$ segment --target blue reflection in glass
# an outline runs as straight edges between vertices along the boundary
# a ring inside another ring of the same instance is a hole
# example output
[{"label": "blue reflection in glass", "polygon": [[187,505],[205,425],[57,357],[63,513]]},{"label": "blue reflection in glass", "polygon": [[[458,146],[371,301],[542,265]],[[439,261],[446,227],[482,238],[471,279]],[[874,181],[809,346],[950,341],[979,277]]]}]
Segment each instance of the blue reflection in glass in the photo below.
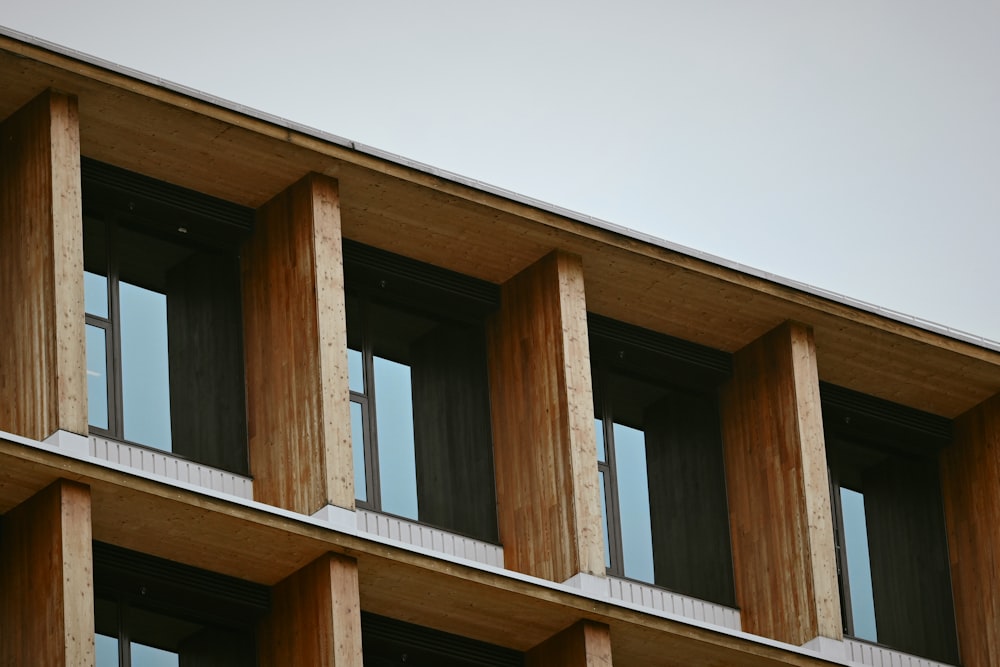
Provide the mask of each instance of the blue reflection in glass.
[{"label": "blue reflection in glass", "polygon": [[363,355],[359,350],[348,349],[349,373],[349,388],[351,392],[364,393]]},{"label": "blue reflection in glass", "polygon": [[864,498],[861,493],[842,487],[840,491],[844,531],[844,536],[853,622],[853,633],[855,637],[877,642],[877,634],[865,513]]},{"label": "blue reflection in glass", "polygon": [[107,430],[109,426],[107,364],[106,348],[106,334],[103,329],[87,324],[86,329],[87,389],[88,393],[88,423],[95,427]]},{"label": "blue reflection in glass", "polygon": [[131,642],[130,646],[132,662],[133,666],[152,667],[179,667],[179,658],[178,654],[168,651],[152,647],[135,642]]},{"label": "blue reflection in glass", "polygon": [[363,423],[362,404],[351,401],[350,406],[352,443],[355,494],[356,500],[367,501],[368,497],[366,480],[364,438],[363,433]]},{"label": "blue reflection in glass", "polygon": [[374,361],[374,383],[378,445],[378,456],[381,496],[381,507],[383,511],[416,520],[418,516],[410,367],[375,356]]},{"label": "blue reflection in glass", "polygon": [[117,667],[119,663],[118,646],[118,640],[117,638],[99,634],[95,634],[95,641],[96,667]]},{"label": "blue reflection in glass", "polygon": [[171,428],[170,424],[166,297],[162,294],[120,281],[119,293],[121,322],[121,345],[124,436],[126,440],[171,451]]},{"label": "blue reflection in glass", "polygon": [[108,318],[108,294],[107,277],[89,272],[85,272],[84,277],[85,299],[85,311],[90,314],[105,318]]},{"label": "blue reflection in glass", "polygon": [[604,439],[603,424],[603,420],[599,419],[595,419],[595,433],[597,448],[597,458],[598,462],[602,463],[606,461],[606,449]]},{"label": "blue reflection in glass", "polygon": [[649,497],[644,434],[641,430],[614,423],[613,431],[623,555],[624,576],[652,583],[654,579]]}]

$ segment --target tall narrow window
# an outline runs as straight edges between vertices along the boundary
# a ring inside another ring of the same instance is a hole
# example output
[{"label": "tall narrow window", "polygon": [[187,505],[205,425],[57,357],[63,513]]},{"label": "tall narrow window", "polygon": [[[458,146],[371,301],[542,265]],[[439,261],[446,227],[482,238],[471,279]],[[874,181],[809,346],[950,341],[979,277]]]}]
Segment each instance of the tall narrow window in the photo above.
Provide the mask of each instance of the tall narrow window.
[{"label": "tall narrow window", "polygon": [[[202,200],[203,196],[90,161],[84,161],[84,239],[88,406],[91,431],[104,437],[165,451],[203,463],[240,473],[247,473],[245,418],[238,259],[235,251],[242,234],[220,233],[211,213],[218,209],[224,217],[228,204]],[[184,206],[196,198],[195,213]]]},{"label": "tall narrow window", "polygon": [[681,593],[723,604],[734,604],[728,520],[721,440],[715,384],[728,374],[728,357],[719,352],[591,315],[590,320],[599,475],[605,542],[605,561],[610,574],[655,584]]},{"label": "tall narrow window", "polygon": [[494,287],[384,252],[345,241],[349,376],[356,497],[358,506],[437,526],[486,541],[497,541],[490,416],[483,316],[495,306]]},{"label": "tall narrow window", "polygon": [[937,452],[950,441],[950,422],[942,418],[824,383],[821,388],[830,476],[844,628],[847,635],[943,662],[956,662],[957,651],[946,538],[937,467]]}]

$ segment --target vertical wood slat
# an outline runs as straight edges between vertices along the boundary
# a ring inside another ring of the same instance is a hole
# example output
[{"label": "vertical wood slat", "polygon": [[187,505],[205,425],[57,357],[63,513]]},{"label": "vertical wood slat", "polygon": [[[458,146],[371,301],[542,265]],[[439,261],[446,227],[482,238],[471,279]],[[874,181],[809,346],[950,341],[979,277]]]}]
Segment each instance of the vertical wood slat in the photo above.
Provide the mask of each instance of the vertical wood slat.
[{"label": "vertical wood slat", "polygon": [[281,582],[272,589],[271,612],[261,622],[258,633],[259,664],[263,667],[279,667],[285,665],[312,665],[318,667],[362,667],[362,638],[357,563],[351,558],[327,553]]},{"label": "vertical wood slat", "polygon": [[997,519],[1000,514],[1000,395],[996,395],[954,420],[954,442],[941,453],[941,483],[950,554],[951,570],[961,662],[968,667],[983,667],[1000,664],[1000,523]]},{"label": "vertical wood slat", "polygon": [[554,251],[502,285],[501,306],[488,325],[488,348],[499,528],[507,568],[561,582],[580,572],[604,576],[604,566],[592,394],[582,262],[579,257]]},{"label": "vertical wood slat", "polygon": [[84,667],[95,665],[93,571],[90,489],[72,481],[58,480],[3,516],[0,534],[0,665],[78,665]]},{"label": "vertical wood slat", "polygon": [[82,223],[78,114],[76,98],[47,90],[0,124],[0,282],[4,287],[0,303],[0,429],[41,440],[59,429],[85,435],[88,429],[86,383]]},{"label": "vertical wood slat", "polygon": [[310,515],[328,504],[353,509],[354,498],[341,234],[337,182],[316,174],[307,176],[260,208],[254,234],[244,247],[242,268],[250,462],[256,500]]},{"label": "vertical wood slat", "polygon": [[737,603],[740,608],[744,631],[799,645],[820,636],[841,640],[842,631],[826,459],[814,339],[809,327],[786,322],[735,354],[732,379],[722,388],[721,400],[725,459]]},{"label": "vertical wood slat", "polygon": [[579,621],[530,650],[525,656],[525,667],[611,667],[612,659],[610,629],[605,625],[589,621]]}]

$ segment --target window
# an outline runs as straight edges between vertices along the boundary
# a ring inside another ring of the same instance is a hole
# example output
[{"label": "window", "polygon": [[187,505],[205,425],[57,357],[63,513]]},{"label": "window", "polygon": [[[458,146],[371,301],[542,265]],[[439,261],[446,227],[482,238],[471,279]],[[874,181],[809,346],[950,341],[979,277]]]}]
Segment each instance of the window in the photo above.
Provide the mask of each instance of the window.
[{"label": "window", "polygon": [[257,664],[253,629],[258,618],[268,611],[269,591],[264,587],[104,544],[94,543],[95,587],[95,643],[97,667],[178,667],[182,665],[197,665],[207,667],[253,667]]},{"label": "window", "polygon": [[488,381],[483,318],[498,303],[495,286],[377,250],[345,241],[349,370],[356,496],[358,506],[423,522],[486,541],[497,541],[496,510]]},{"label": "window", "polygon": [[402,665],[409,667],[521,667],[524,663],[523,655],[517,651],[381,616],[362,611],[361,617],[364,663],[365,667],[395,667]]},{"label": "window", "polygon": [[847,635],[931,659],[957,663],[957,647],[946,536],[937,463],[938,451],[950,441],[950,422],[942,418],[825,383],[821,387],[829,467],[844,628]]},{"label": "window", "polygon": [[595,425],[605,541],[605,559],[609,574],[651,583],[684,594],[722,604],[735,604],[721,434],[715,386],[730,373],[729,355],[593,315],[589,318],[595,397]]},{"label": "window", "polygon": [[108,438],[154,448],[237,473],[247,474],[246,430],[238,257],[235,249],[253,218],[244,209],[85,159],[83,165],[86,338],[89,421],[92,432]]}]

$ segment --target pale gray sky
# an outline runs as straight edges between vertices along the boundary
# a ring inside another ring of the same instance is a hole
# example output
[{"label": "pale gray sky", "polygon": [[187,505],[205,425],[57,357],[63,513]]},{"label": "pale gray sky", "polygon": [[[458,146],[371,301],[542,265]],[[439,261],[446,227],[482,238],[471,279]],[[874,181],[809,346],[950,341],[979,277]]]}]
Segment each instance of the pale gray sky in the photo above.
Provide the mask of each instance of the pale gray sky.
[{"label": "pale gray sky", "polygon": [[996,254],[1000,239],[1000,1],[901,0],[863,1],[756,0],[483,2],[473,0],[263,1],[0,0],[1,25],[313,127],[773,273],[1000,341]]}]

